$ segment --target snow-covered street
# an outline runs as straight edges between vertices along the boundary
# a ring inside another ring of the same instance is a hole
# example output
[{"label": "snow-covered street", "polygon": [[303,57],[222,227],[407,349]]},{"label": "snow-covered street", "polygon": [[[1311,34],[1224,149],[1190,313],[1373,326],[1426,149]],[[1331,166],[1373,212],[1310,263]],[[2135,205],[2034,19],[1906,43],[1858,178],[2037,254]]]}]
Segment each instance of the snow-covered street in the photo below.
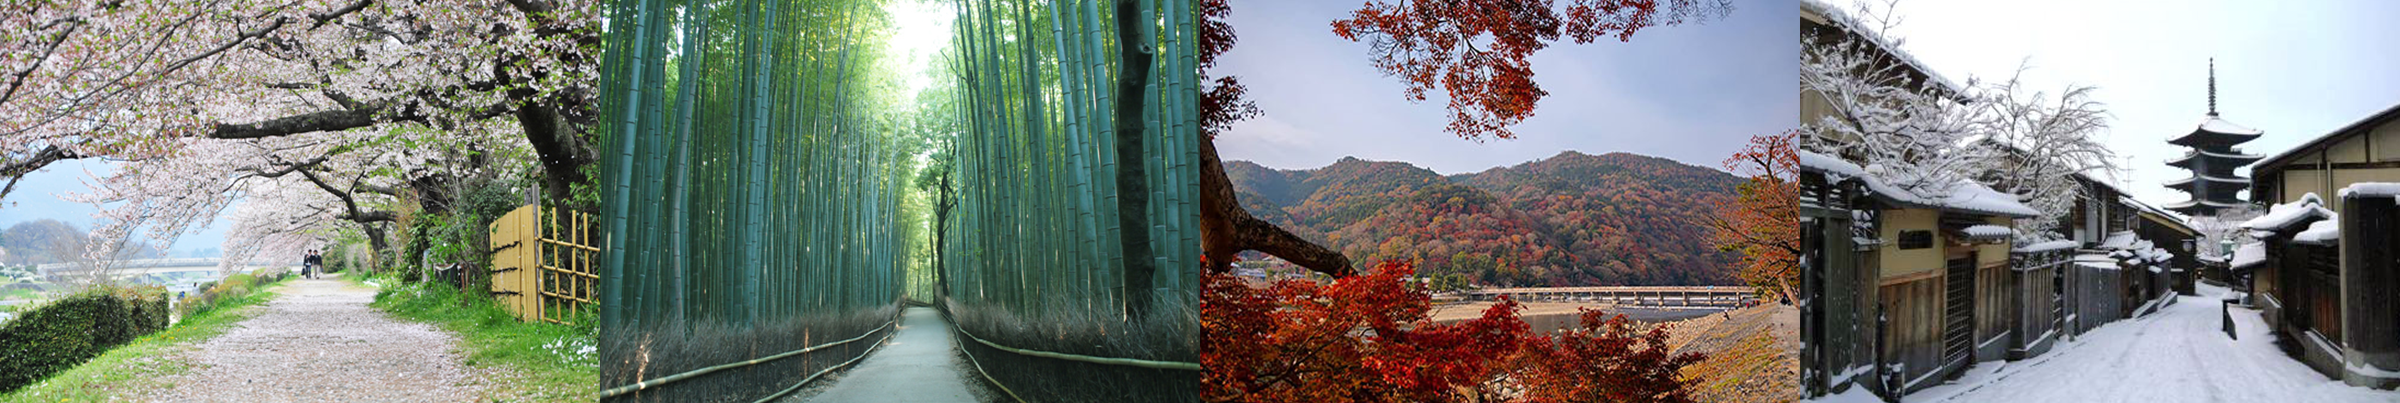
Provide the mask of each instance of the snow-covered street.
[{"label": "snow-covered street", "polygon": [[[2201,284],[2199,296],[2188,296],[2156,313],[2105,325],[2040,356],[2016,362],[1996,361],[1979,363],[1957,380],[1908,395],[1904,402],[2342,402],[2400,402],[2400,392],[2349,386],[2323,376],[2276,349],[2258,311],[2236,307],[2232,314],[2241,339],[2230,341],[2222,331],[2218,296],[2229,290]],[[1875,401],[1872,396],[1855,389],[1850,393],[1820,398],[1821,402]]]}]

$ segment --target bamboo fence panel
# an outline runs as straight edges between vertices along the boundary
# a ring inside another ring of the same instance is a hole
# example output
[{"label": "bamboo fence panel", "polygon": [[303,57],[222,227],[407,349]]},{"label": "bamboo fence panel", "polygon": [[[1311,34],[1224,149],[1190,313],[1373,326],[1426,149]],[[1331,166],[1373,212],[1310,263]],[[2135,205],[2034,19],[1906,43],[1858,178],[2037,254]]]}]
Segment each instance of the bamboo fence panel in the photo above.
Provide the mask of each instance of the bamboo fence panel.
[{"label": "bamboo fence panel", "polygon": [[577,320],[574,313],[599,303],[595,285],[598,279],[596,256],[601,249],[593,245],[594,235],[588,214],[529,205],[511,211],[492,223],[490,241],[494,251],[492,292],[499,297],[500,303],[521,319],[567,324]]}]

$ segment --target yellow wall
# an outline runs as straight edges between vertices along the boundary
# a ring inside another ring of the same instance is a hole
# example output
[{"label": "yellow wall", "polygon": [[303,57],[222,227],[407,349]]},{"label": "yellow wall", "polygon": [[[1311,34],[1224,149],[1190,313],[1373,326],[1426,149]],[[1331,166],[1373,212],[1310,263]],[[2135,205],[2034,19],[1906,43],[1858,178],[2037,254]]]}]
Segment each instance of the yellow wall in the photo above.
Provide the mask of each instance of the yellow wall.
[{"label": "yellow wall", "polygon": [[[1978,244],[1976,250],[1978,262],[1978,267],[2005,266],[2007,264],[2012,243],[2008,242]],[[2013,224],[2010,219],[2003,217],[1990,217],[1985,220],[1988,224],[2012,228]]]},{"label": "yellow wall", "polygon": [[2346,139],[2336,142],[2326,149],[2325,154],[2331,161],[2336,163],[2363,162],[2368,161],[2366,142],[2366,136],[2359,136]]},{"label": "yellow wall", "polygon": [[[2329,175],[2323,170],[2297,170],[2287,169],[2280,172],[2281,193],[2274,203],[2284,203],[2296,200],[2306,193],[2315,193],[2324,198],[2336,211],[2340,212],[2338,190],[2359,182],[2400,182],[2400,168],[2379,168],[2375,169],[2336,169]],[[2365,135],[2346,138],[2332,144],[2322,151],[2300,154],[2286,162],[2286,167],[2313,167],[2329,158],[2331,163],[2358,163],[2392,161],[2400,161],[2400,123],[2390,123],[2372,129]]]},{"label": "yellow wall", "polygon": [[[1877,248],[1881,256],[1881,276],[1886,279],[1936,271],[1943,267],[1943,237],[1938,232],[1938,212],[1933,210],[1915,209],[1885,210],[1879,236],[1882,246]],[[1933,245],[1927,248],[1903,250],[1899,246],[1900,232],[1911,230],[1935,231]]]},{"label": "yellow wall", "polygon": [[2400,124],[2387,124],[2374,129],[2370,134],[2373,138],[2370,142],[2372,146],[2374,161],[2391,161],[2400,160]]},{"label": "yellow wall", "polygon": [[[2278,204],[2299,200],[2304,194],[2315,193],[2322,197],[2330,197],[2337,196],[2322,188],[2323,171],[2315,170],[2287,170],[2282,172],[2281,184],[2283,195],[2272,202]],[[2315,160],[2312,155],[2307,164],[2313,164]]]}]

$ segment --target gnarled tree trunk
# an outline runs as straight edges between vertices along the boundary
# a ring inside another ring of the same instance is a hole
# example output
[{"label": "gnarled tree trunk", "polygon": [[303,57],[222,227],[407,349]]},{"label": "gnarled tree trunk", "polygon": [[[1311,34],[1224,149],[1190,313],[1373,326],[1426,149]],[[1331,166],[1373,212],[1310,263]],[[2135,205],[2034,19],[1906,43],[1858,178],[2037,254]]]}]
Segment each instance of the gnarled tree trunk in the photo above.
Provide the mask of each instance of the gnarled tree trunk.
[{"label": "gnarled tree trunk", "polygon": [[1308,269],[1336,277],[1344,277],[1356,273],[1348,257],[1326,247],[1314,244],[1271,223],[1256,218],[1241,208],[1212,139],[1203,139],[1201,143],[1201,216],[1203,248],[1211,273],[1221,273],[1229,269],[1234,255],[1245,250],[1255,250],[1281,258]]}]

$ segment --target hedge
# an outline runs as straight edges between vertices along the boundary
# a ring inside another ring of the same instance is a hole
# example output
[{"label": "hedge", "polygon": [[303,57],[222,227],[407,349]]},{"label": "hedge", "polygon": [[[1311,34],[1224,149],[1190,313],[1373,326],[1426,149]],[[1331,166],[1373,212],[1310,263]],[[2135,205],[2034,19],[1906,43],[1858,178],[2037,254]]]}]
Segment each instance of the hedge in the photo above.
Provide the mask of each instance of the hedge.
[{"label": "hedge", "polygon": [[39,381],[52,374],[72,368],[115,347],[168,327],[169,313],[166,292],[156,287],[132,288],[97,288],[76,293],[29,310],[14,320],[0,325],[0,393],[7,393]]}]

